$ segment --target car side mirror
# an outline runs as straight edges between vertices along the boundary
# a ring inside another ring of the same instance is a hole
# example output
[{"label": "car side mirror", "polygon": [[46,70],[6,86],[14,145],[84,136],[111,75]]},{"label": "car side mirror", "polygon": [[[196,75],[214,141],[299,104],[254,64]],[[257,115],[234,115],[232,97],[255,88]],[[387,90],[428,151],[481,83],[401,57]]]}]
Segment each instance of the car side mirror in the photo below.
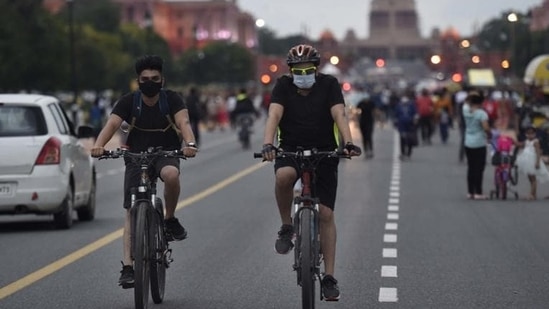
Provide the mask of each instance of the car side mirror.
[{"label": "car side mirror", "polygon": [[80,138],[90,138],[95,136],[93,128],[89,126],[79,126],[77,130],[77,137]]}]

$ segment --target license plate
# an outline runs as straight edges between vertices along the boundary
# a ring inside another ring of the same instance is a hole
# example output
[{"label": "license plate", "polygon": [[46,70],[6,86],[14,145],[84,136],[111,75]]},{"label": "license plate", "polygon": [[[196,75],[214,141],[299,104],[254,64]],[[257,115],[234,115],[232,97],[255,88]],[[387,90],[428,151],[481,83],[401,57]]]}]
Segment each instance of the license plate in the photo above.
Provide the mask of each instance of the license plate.
[{"label": "license plate", "polygon": [[15,184],[13,183],[0,183],[0,197],[10,197],[14,195],[15,191]]}]

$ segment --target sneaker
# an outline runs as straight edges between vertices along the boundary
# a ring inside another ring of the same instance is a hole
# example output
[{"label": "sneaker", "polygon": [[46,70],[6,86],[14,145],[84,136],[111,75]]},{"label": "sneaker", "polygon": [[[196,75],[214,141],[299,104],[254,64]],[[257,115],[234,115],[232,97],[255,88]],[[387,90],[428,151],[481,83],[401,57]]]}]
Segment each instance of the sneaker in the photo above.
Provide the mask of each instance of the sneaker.
[{"label": "sneaker", "polygon": [[135,287],[134,286],[134,271],[132,266],[130,265],[124,265],[123,263],[123,267],[121,271],[120,270],[121,275],[119,279],[119,284],[123,289],[127,289]]},{"label": "sneaker", "polygon": [[338,301],[340,297],[340,292],[336,282],[338,282],[333,276],[329,275],[325,275],[322,280],[321,283],[321,287],[323,296],[325,301]]},{"label": "sneaker", "polygon": [[187,238],[187,232],[184,228],[179,222],[178,218],[173,217],[173,218],[166,219],[165,222],[167,233],[167,237],[168,241],[172,241],[174,240],[178,241],[183,240]]},{"label": "sneaker", "polygon": [[294,235],[293,226],[291,225],[286,224],[282,225],[279,232],[278,233],[278,239],[276,240],[275,247],[275,251],[280,254],[287,254],[294,246],[294,245],[292,241]]}]

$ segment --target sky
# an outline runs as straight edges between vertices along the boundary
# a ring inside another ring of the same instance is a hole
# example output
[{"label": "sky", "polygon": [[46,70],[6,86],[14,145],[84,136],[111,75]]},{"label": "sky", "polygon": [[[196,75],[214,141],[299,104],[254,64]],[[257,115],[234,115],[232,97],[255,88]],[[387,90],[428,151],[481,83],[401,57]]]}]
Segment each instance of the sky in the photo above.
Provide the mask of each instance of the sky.
[{"label": "sky", "polygon": [[[318,39],[321,33],[329,29],[338,40],[342,40],[348,29],[353,29],[360,40],[368,37],[368,22],[371,0],[236,0],[240,9],[251,14],[257,19],[263,19],[267,27],[275,32],[278,37],[305,33],[312,39]],[[415,0],[419,21],[420,31],[423,37],[429,36],[433,28],[437,27],[442,30],[453,27],[463,36],[469,36],[481,28],[484,23],[499,16],[502,12],[511,10],[525,14],[530,8],[541,5],[544,0]]]}]

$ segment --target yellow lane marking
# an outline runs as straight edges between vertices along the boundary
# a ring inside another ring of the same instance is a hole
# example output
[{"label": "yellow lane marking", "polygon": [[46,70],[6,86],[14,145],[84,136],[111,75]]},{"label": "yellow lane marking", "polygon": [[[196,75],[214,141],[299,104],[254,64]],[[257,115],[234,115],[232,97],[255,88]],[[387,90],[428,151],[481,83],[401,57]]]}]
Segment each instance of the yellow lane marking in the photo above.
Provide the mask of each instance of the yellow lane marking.
[{"label": "yellow lane marking", "polygon": [[[59,270],[118,239],[122,237],[123,229],[119,229],[111,233],[52,263],[18,280],[0,288],[0,300],[5,298],[33,284],[51,274]],[[257,170],[265,165],[265,163],[258,163],[229,177],[206,189],[190,197],[179,202],[176,209],[179,209],[188,206],[218,191],[245,176]]]}]

